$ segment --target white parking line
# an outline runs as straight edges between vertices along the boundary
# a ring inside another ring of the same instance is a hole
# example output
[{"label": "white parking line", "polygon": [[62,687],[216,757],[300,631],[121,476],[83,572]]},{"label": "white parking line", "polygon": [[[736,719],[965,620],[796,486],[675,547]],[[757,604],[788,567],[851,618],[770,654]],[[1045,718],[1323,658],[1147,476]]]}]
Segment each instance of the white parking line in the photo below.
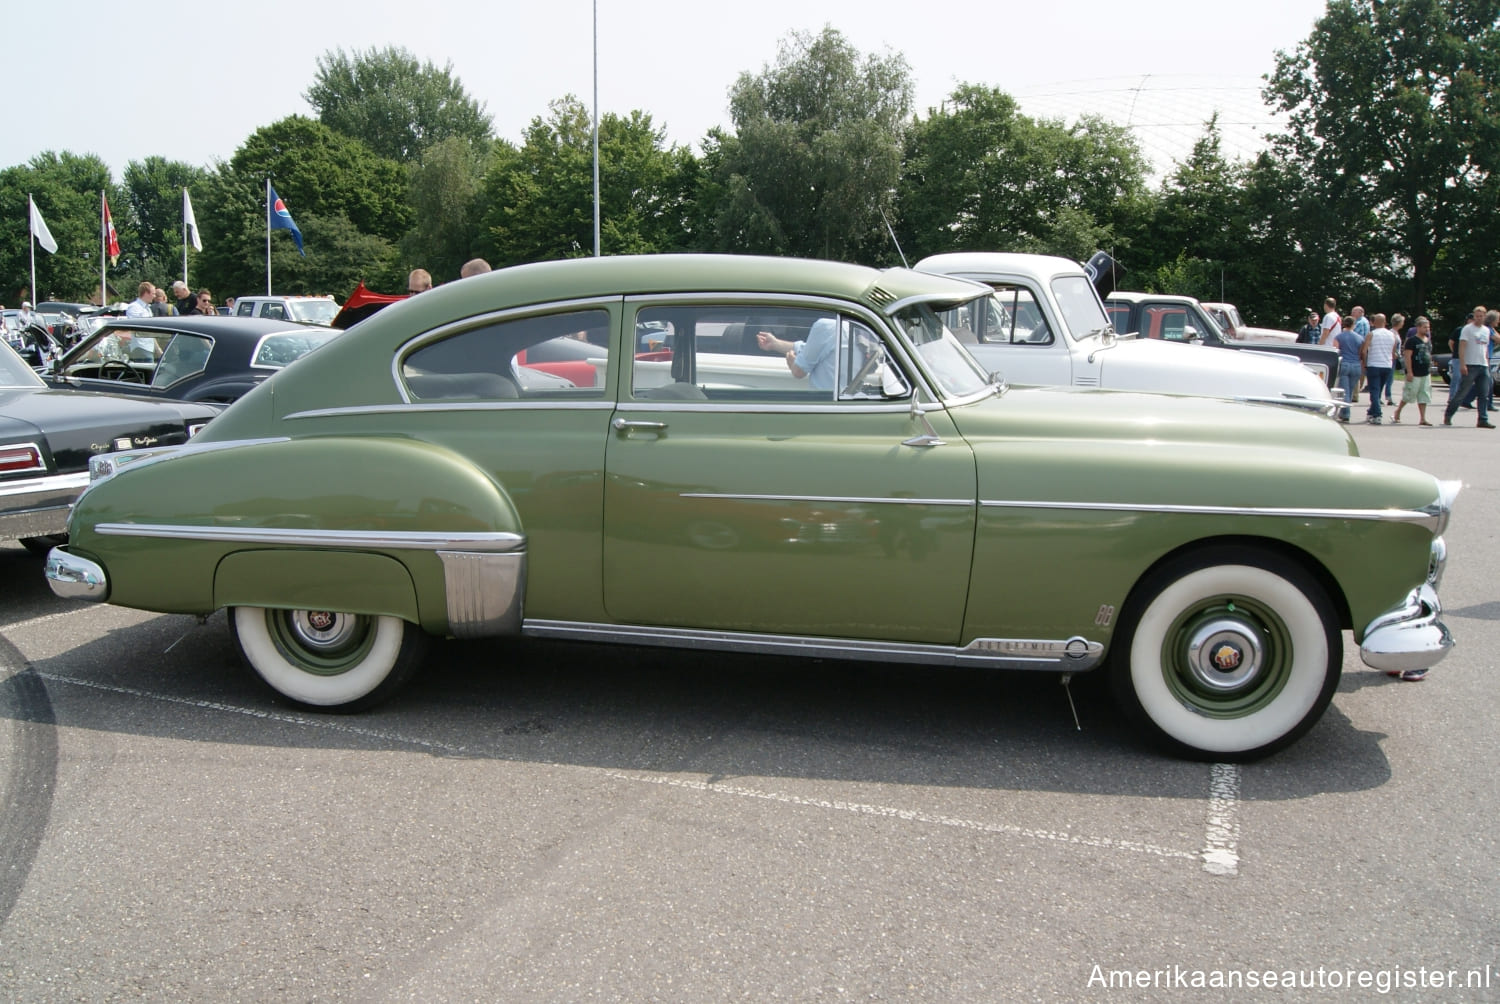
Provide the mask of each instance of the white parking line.
[{"label": "white parking line", "polygon": [[[1212,766],[1206,848],[1199,853],[1140,842],[1028,827],[1001,822],[973,820],[920,810],[875,804],[817,798],[677,777],[635,774],[605,769],[604,774],[612,779],[748,798],[834,811],[1024,838],[1095,849],[1123,851],[1176,860],[1198,860],[1210,874],[1232,876],[1237,874],[1239,770],[1234,765],[1216,764]],[[471,747],[349,724],[346,720],[315,717],[181,697],[49,673],[36,674],[45,681],[183,706],[336,732],[455,755],[471,756],[485,752]],[[551,763],[547,766],[580,769],[572,765]]]},{"label": "white parking line", "polygon": [[976,821],[922,811],[871,804],[822,799],[680,778],[636,775],[606,770],[608,776],[622,780],[662,785],[779,802],[828,810],[886,817],[991,833],[996,833],[1094,848],[1130,851],[1167,858],[1196,860],[1198,854],[1139,842],[1022,827],[1013,824]]},{"label": "white parking line", "polygon": [[1201,853],[1204,870],[1211,874],[1223,876],[1236,876],[1238,872],[1239,825],[1237,811],[1240,789],[1240,771],[1237,765],[1219,763],[1211,766],[1209,811],[1207,816],[1205,848]]}]

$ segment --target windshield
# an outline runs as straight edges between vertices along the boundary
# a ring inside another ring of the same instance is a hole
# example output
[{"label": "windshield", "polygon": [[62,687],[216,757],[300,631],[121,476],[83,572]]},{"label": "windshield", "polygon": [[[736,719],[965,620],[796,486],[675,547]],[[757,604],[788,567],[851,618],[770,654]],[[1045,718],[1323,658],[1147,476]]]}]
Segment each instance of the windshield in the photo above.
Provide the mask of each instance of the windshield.
[{"label": "windshield", "polygon": [[1052,290],[1062,312],[1066,325],[1076,338],[1083,338],[1100,333],[1109,323],[1096,291],[1091,282],[1084,276],[1060,276],[1052,281]]},{"label": "windshield", "polygon": [[324,325],[330,325],[340,309],[333,300],[313,299],[315,300],[289,301],[288,306],[292,319],[300,322]]},{"label": "windshield", "polygon": [[938,385],[942,397],[960,397],[978,392],[990,385],[989,377],[940,318],[928,305],[918,303],[901,310],[895,317],[895,322]]},{"label": "windshield", "polygon": [[42,381],[25,361],[7,344],[0,340],[0,386],[32,388],[45,385]]}]

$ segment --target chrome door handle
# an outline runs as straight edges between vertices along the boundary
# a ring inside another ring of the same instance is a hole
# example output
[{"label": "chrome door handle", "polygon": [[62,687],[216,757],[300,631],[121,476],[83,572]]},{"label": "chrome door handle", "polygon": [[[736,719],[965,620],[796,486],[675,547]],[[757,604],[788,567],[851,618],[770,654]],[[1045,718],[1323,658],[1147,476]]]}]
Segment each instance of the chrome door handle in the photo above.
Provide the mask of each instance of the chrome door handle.
[{"label": "chrome door handle", "polygon": [[666,430],[667,424],[663,422],[645,421],[632,421],[617,417],[611,423],[613,428],[618,431],[643,431],[660,432]]}]

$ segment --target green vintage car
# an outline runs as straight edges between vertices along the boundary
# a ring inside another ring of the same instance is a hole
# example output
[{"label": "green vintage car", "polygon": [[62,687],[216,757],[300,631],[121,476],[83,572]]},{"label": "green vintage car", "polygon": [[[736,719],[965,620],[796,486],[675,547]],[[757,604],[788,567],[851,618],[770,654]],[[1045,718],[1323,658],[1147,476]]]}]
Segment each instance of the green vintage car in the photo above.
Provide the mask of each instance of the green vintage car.
[{"label": "green vintage car", "polygon": [[1326,709],[1342,670],[1342,629],[1351,630],[1367,665],[1388,671],[1432,665],[1451,647],[1436,594],[1454,486],[1415,470],[1362,459],[1345,430],[1321,416],[1218,400],[1059,389],[1005,390],[979,367],[938,315],[990,289],[945,276],[814,261],[712,255],[579,259],[522,266],[460,281],[391,306],[250,391],[187,447],[102,457],[46,572],[57,594],[199,616],[224,608],[243,659],[280,694],[304,705],[352,711],[387,698],[418,665],[424,638],[518,635],[1078,674],[1106,665],[1128,710],[1158,737],[1185,754],[1237,759],[1268,753],[1304,734]]}]

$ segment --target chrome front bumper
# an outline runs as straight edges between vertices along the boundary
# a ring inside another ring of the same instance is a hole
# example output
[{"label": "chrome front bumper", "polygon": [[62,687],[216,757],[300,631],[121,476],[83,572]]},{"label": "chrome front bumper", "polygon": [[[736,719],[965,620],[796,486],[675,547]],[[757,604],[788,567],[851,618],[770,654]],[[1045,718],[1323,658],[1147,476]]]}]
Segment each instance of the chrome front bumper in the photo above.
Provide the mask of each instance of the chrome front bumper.
[{"label": "chrome front bumper", "polygon": [[44,574],[53,592],[60,597],[68,599],[81,599],[99,602],[107,600],[109,592],[107,577],[102,567],[96,563],[67,552],[64,547],[55,547],[49,552],[45,565]]},{"label": "chrome front bumper", "polygon": [[1386,672],[1396,672],[1429,668],[1442,660],[1454,646],[1453,637],[1440,619],[1441,606],[1435,590],[1430,584],[1423,584],[1408,595],[1403,605],[1376,618],[1366,628],[1360,650],[1362,661],[1371,668]]}]

